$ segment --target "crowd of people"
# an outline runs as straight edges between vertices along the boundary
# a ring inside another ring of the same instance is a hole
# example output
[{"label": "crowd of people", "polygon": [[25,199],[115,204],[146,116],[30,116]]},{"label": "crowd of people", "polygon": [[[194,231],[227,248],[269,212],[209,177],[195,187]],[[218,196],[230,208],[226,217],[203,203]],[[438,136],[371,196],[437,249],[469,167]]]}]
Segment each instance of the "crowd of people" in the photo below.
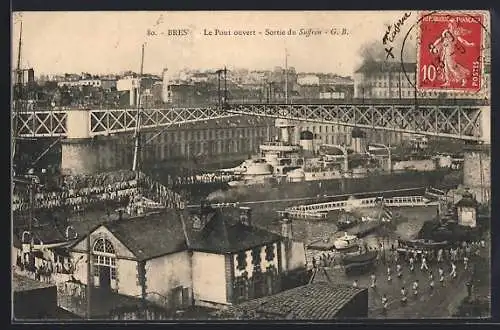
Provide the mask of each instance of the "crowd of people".
[{"label": "crowd of people", "polygon": [[196,184],[205,183],[225,183],[237,180],[237,176],[233,174],[213,173],[205,173],[201,174],[191,175],[186,176],[172,177],[174,178],[168,177],[168,184],[174,186]]},{"label": "crowd of people", "polygon": [[[380,259],[385,270],[385,274],[382,278],[378,278],[373,272],[370,276],[370,288],[377,289],[378,285],[381,281],[385,281],[391,285],[400,285],[399,298],[395,297],[390,297],[390,293],[380,292],[380,304],[383,314],[387,313],[390,305],[395,302],[399,301],[402,306],[406,305],[409,301],[411,297],[418,298],[424,294],[432,295],[437,288],[447,286],[448,282],[455,280],[460,272],[467,272],[471,278],[474,276],[474,267],[470,260],[479,255],[486,249],[486,244],[484,240],[473,242],[463,242],[445,247],[434,249],[417,249],[409,248],[399,249],[394,246],[391,247],[388,258]],[[358,287],[357,280],[354,280],[353,286]],[[419,275],[421,279],[424,278],[424,283],[418,279]]]},{"label": "crowd of people", "polygon": [[[34,209],[51,209],[70,206],[75,209],[81,209],[88,205],[105,201],[126,201],[135,196],[141,194],[167,207],[174,208],[184,208],[184,202],[183,197],[172,191],[166,187],[152,180],[143,173],[138,173],[130,171],[117,171],[113,172],[92,175],[64,176],[62,186],[60,191],[46,191],[42,189],[38,189],[33,192],[33,203]],[[12,205],[13,211],[21,211],[29,209],[31,204],[31,198],[29,190],[16,188],[13,195]]]}]

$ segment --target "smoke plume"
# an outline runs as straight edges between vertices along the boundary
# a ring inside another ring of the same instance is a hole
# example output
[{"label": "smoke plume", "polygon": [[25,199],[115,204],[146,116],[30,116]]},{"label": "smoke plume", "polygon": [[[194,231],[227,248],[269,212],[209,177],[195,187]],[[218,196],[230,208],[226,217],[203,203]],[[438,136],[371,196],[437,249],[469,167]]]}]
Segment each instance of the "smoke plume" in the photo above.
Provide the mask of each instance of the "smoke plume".
[{"label": "smoke plume", "polygon": [[[413,28],[405,39],[408,30],[404,29],[397,36],[393,42],[384,45],[382,39],[383,35],[380,39],[364,43],[359,49],[359,53],[361,60],[360,66],[366,64],[378,62],[396,62],[398,63],[403,62],[407,63],[412,62],[416,62],[417,53],[416,40],[417,29]],[[387,55],[386,47],[388,50],[391,46],[394,57],[388,56]],[[403,48],[403,54],[400,53]]]}]

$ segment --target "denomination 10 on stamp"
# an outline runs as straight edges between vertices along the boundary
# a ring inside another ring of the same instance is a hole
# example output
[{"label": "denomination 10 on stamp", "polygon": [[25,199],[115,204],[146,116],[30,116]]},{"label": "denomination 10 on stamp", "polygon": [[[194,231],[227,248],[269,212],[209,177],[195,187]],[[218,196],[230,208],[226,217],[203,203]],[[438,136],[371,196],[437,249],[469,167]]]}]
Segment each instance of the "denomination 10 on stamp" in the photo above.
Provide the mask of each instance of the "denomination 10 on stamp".
[{"label": "denomination 10 on stamp", "polygon": [[419,31],[420,36],[419,40],[417,86],[419,90],[431,90],[473,92],[481,91],[482,61],[483,39],[483,27],[484,17],[479,14],[455,13],[422,13],[420,22]]}]

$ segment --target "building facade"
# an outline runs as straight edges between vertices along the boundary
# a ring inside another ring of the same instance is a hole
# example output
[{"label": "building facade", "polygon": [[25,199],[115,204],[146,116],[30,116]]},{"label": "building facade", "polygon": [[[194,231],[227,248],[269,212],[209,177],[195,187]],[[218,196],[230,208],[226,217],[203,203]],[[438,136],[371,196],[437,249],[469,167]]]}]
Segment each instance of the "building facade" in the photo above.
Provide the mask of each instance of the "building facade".
[{"label": "building facade", "polygon": [[[274,121],[267,119],[240,117],[236,117],[227,119],[211,120],[205,122],[191,123],[167,128],[159,132],[155,130],[142,132],[141,161],[144,166],[156,166],[164,162],[179,160],[198,160],[202,162],[223,160],[224,159],[242,159],[258,152],[259,145],[275,135]],[[117,134],[112,136],[96,137],[93,143],[100,149],[96,155],[98,166],[101,171],[130,168],[132,163],[133,155],[133,141],[128,134]]]},{"label": "building facade", "polygon": [[361,99],[411,99],[416,97],[414,84],[416,75],[416,63],[382,62],[365,62],[359,69],[355,71],[354,78],[354,98]]},{"label": "building facade", "polygon": [[[281,276],[292,270],[292,263],[282,259],[293,252],[287,251],[286,238],[252,226],[248,210],[242,210],[239,216],[229,215],[205,206],[199,209],[182,213],[171,211],[117,221],[100,225],[74,244],[70,252],[73,260],[83,260],[75,266],[74,278],[80,282],[124,295],[143,298],[167,309],[180,309],[195,306],[219,307],[280,292]],[[305,269],[305,250],[302,250],[302,264],[294,267]],[[90,265],[86,264],[90,255]]]},{"label": "building facade", "polygon": [[[408,100],[415,99],[476,99],[483,97],[489,98],[487,95],[479,95],[475,93],[461,92],[420,91],[415,88],[417,66],[415,62],[408,62],[404,63],[396,62],[368,61],[355,71],[354,78],[354,98],[360,100],[365,100],[368,104],[370,99],[404,99]],[[483,69],[482,84],[487,92],[490,90],[490,73],[491,67],[489,62],[485,62]]]}]

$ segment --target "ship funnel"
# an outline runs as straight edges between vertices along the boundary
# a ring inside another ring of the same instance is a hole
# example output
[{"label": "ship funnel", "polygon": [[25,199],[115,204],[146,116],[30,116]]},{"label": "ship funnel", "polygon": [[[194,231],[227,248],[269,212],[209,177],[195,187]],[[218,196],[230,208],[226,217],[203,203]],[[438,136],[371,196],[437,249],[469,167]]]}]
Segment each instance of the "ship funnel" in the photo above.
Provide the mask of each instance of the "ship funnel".
[{"label": "ship funnel", "polygon": [[299,143],[303,150],[307,152],[312,153],[314,152],[314,148],[313,144],[314,136],[312,132],[308,131],[302,131],[300,134],[300,141]]},{"label": "ship funnel", "polygon": [[351,147],[354,151],[355,153],[359,154],[363,154],[367,152],[366,133],[356,126],[352,131],[351,134]]},{"label": "ship funnel", "polygon": [[281,139],[284,143],[291,143],[290,134],[291,136],[290,132],[291,130],[294,126],[291,122],[285,119],[276,119],[275,122],[275,127],[280,129]]}]

